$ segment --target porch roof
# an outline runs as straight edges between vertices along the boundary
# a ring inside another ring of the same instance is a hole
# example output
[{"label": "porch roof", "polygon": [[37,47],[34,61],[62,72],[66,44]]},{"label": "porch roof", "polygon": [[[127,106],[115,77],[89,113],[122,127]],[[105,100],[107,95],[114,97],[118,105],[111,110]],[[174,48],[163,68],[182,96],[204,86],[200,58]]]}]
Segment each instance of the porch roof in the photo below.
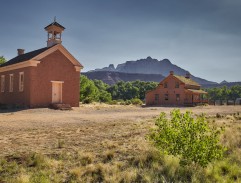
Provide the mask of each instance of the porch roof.
[{"label": "porch roof", "polygon": [[185,90],[192,93],[202,94],[206,94],[208,93],[202,90],[188,89]]}]

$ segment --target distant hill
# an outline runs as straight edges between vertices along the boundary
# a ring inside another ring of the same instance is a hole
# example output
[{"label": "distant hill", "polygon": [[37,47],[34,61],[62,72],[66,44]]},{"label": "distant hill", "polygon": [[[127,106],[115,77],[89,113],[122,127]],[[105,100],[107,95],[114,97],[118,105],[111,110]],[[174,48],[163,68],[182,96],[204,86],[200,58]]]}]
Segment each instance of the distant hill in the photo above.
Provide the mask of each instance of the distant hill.
[{"label": "distant hill", "polygon": [[[83,74],[86,75],[91,79],[91,78],[95,79],[99,79],[109,84],[111,83],[113,84],[116,82],[121,80],[126,81],[140,80],[145,81],[153,81],[160,82],[164,77],[168,76],[170,71],[174,71],[175,74],[185,76],[185,75],[188,71],[181,68],[176,65],[172,64],[169,59],[164,59],[159,61],[150,57],[145,58],[147,59],[141,59],[134,61],[127,61],[124,63],[120,64],[115,68],[113,64],[110,64],[109,67],[105,67],[101,69],[96,69]],[[191,78],[202,85],[214,84],[218,83],[210,81],[191,75]]]},{"label": "distant hill", "polygon": [[95,79],[101,80],[106,83],[110,85],[112,85],[120,81],[126,81],[124,82],[130,81],[134,81],[138,80],[145,81],[150,81],[159,82],[165,78],[163,75],[159,74],[147,74],[129,73],[125,73],[113,71],[93,71],[95,72],[90,72],[80,73],[86,76],[90,79],[94,80]]}]

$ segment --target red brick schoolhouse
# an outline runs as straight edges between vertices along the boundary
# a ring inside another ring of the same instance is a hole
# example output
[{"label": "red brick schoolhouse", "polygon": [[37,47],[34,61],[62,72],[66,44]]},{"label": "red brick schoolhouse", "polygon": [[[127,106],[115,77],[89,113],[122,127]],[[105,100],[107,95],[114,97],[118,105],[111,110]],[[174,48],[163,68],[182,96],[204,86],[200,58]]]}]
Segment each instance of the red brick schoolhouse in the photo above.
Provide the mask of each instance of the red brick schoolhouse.
[{"label": "red brick schoolhouse", "polygon": [[148,106],[152,105],[171,106],[194,106],[203,103],[207,103],[208,101],[204,99],[203,100],[203,95],[207,94],[208,93],[200,89],[201,87],[197,82],[193,81],[190,77],[190,73],[187,73],[185,77],[181,76],[175,75],[173,71],[170,71],[170,72],[169,76],[168,76],[160,82],[156,89],[147,92],[146,95],[146,105]]},{"label": "red brick schoolhouse", "polygon": [[62,44],[61,35],[65,28],[55,21],[44,28],[48,34],[47,47],[26,53],[25,54],[23,49],[18,49],[18,55],[4,64],[0,65],[0,104],[12,105],[16,105],[28,107],[47,107],[51,104],[68,104],[73,107],[79,106],[80,75],[80,72],[83,67],[69,52]]}]

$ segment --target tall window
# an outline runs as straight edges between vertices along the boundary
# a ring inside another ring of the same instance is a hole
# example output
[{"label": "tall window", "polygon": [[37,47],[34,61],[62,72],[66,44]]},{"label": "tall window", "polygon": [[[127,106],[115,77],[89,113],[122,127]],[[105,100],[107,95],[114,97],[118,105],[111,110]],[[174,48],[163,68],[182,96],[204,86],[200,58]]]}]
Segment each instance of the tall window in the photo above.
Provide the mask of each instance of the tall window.
[{"label": "tall window", "polygon": [[9,76],[10,80],[9,78],[9,92],[13,92],[13,82],[14,76],[15,75],[11,74]]},{"label": "tall window", "polygon": [[175,84],[175,88],[179,88],[179,82],[176,82]]},{"label": "tall window", "polygon": [[3,74],[1,77],[1,92],[4,92],[5,88],[5,76]]},{"label": "tall window", "polygon": [[168,83],[166,81],[164,84],[164,88],[167,88],[168,87]]},{"label": "tall window", "polygon": [[155,101],[158,101],[159,99],[159,94],[155,94]]},{"label": "tall window", "polygon": [[180,94],[176,94],[176,101],[180,101]]},{"label": "tall window", "polygon": [[24,89],[24,72],[20,72],[19,75],[19,90],[21,93]]},{"label": "tall window", "polygon": [[165,94],[164,98],[165,96],[165,100],[168,100],[168,94]]}]

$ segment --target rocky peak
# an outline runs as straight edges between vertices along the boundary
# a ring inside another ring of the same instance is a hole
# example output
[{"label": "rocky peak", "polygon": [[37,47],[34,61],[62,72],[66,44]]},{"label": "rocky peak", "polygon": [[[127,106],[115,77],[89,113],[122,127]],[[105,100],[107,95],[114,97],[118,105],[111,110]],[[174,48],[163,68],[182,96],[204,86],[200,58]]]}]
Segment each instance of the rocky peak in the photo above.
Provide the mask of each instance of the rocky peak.
[{"label": "rocky peak", "polygon": [[161,60],[162,63],[171,64],[171,61],[168,59],[165,59]]},{"label": "rocky peak", "polygon": [[[94,71],[110,71],[122,73],[141,74],[147,74],[151,75],[155,74],[157,75],[168,76],[170,71],[174,71],[175,74],[185,76],[188,71],[181,68],[176,65],[171,63],[172,62],[168,59],[158,60],[149,56],[148,57],[143,59],[139,59],[135,61],[126,61],[125,63],[119,64],[118,64],[116,68],[115,68],[113,64],[111,64],[107,67],[105,67],[101,69],[97,69]],[[192,79],[201,84],[209,84],[214,83],[197,77],[193,76],[192,76]]]},{"label": "rocky peak", "polygon": [[112,69],[110,70],[115,70],[114,64],[109,64],[109,67],[108,68]]},{"label": "rocky peak", "polygon": [[224,84],[229,83],[225,80],[224,79],[221,83],[220,81],[220,84]]},{"label": "rocky peak", "polygon": [[149,56],[145,59],[150,60],[153,58],[150,56]]}]

